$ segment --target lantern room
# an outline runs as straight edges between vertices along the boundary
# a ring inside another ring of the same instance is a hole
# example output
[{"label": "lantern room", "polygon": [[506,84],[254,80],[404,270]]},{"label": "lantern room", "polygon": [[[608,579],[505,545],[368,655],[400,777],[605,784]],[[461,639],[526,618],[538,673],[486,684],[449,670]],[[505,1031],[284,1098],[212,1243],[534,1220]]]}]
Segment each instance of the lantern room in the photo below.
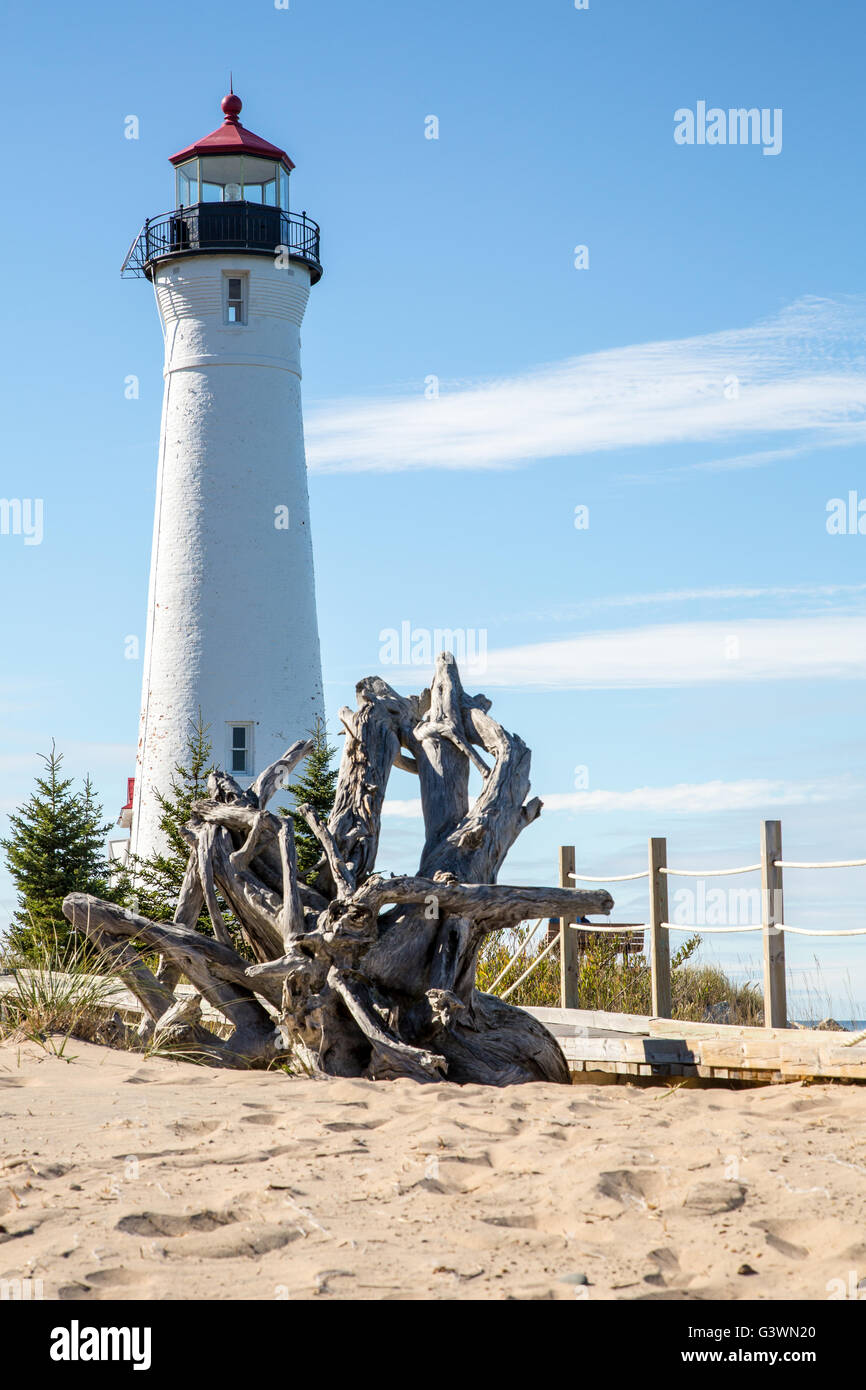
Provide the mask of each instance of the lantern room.
[{"label": "lantern room", "polygon": [[279,208],[289,212],[289,172],[280,164],[249,155],[211,155],[191,159],[176,167],[176,208],[187,208],[197,203],[233,202],[246,201]]},{"label": "lantern room", "polygon": [[304,211],[299,214],[289,211],[289,183],[294,164],[286,152],[244,127],[240,121],[241,99],[232,91],[222,99],[223,125],[170,157],[175,173],[174,210],[155,218],[148,218],[126,255],[120,272],[124,275],[151,278],[158,261],[201,253],[236,252],[285,257],[308,266],[312,285],[322,276],[319,227]]},{"label": "lantern room", "polygon": [[246,202],[289,211],[289,176],[294,164],[285,152],[245,128],[238,119],[243,105],[238,96],[231,92],[221,102],[224,118],[223,124],[214,131],[170,157],[176,174],[176,208],[189,208],[201,203],[209,204]]}]

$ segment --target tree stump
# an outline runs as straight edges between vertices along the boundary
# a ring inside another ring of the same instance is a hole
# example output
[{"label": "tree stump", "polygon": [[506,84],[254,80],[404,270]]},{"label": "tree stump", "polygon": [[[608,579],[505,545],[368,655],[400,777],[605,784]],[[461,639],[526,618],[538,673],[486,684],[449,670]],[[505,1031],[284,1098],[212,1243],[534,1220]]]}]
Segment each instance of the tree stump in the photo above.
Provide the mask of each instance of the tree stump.
[{"label": "tree stump", "polygon": [[[323,848],[311,887],[298,879],[292,822],[267,810],[269,800],[313,745],[299,740],[246,791],[224,772],[211,774],[207,798],[195,803],[185,833],[191,853],[173,922],[155,922],[89,895],[74,892],[63,901],[66,918],[114,957],[114,970],[140,1002],[160,1044],[193,1050],[208,1062],[239,1067],[266,1067],[294,1057],[312,1074],[502,1085],[535,1081],[569,1082],[566,1060],[553,1036],[530,1015],[474,988],[478,952],[485,935],[539,916],[579,916],[609,912],[614,903],[607,891],[505,886],[495,882],[504,858],[522,830],[541,814],[540,800],[528,800],[530,749],[491,717],[489,699],[464,693],[453,655],[441,654],[430,689],[404,697],[376,676],[357,685],[358,708],[339,712],[346,739],[332,812],[325,826],[311,807],[300,808]],[[386,876],[375,871],[382,811],[391,770],[395,765],[418,776],[426,839],[416,876]],[[181,973],[230,1026],[229,1037],[217,1037],[173,991]],[[217,890],[238,923],[247,955],[235,949],[218,903]],[[162,956],[155,975],[131,944],[134,939]],[[481,792],[470,806],[469,779],[473,765],[482,775]],[[211,916],[213,938],[194,928],[204,907]]]}]

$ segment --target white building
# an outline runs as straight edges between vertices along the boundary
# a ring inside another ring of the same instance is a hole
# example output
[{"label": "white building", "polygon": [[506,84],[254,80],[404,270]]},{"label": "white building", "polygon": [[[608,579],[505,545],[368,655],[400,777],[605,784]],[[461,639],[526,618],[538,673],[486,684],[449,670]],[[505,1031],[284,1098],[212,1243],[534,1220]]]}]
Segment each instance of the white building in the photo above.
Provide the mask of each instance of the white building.
[{"label": "white building", "polygon": [[171,157],[176,179],[175,211],[146,222],[124,263],[124,271],[152,281],[165,342],[164,392],[147,618],[139,739],[131,819],[131,847],[137,855],[148,856],[159,841],[157,791],[168,792],[175,764],[185,761],[186,738],[200,711],[210,730],[214,761],[245,786],[294,740],[307,734],[323,707],[301,401],[300,328],[311,286],[321,277],[318,227],[305,216],[288,211],[291,161],[285,152],[253,134],[240,123],[241,100],[232,93],[221,102],[225,118],[221,127]]}]

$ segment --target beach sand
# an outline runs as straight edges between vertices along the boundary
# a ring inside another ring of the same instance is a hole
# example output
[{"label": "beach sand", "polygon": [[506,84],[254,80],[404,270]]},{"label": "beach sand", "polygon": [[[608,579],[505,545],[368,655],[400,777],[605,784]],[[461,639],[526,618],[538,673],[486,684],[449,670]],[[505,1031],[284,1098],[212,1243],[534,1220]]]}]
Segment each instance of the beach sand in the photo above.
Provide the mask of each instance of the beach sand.
[{"label": "beach sand", "polygon": [[858,1087],[796,1084],[739,1090],[595,1085],[494,1088],[294,1078],[281,1074],[224,1072],[68,1041],[64,1060],[33,1044],[0,1046],[0,1279],[41,1279],[45,1299],[745,1299],[822,1299],[866,1281],[866,1091]]}]

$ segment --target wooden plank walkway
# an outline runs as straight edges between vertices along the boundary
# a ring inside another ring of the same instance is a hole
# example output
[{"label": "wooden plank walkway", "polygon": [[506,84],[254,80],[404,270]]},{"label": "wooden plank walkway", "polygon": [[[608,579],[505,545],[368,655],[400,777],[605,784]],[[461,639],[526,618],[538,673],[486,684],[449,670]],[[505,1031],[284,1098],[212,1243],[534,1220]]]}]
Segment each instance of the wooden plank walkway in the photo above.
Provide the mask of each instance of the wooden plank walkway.
[{"label": "wooden plank walkway", "polygon": [[527,1012],[540,1020],[558,1038],[575,1080],[611,1078],[678,1078],[766,1083],[811,1079],[866,1081],[866,1035],[801,1029],[742,1027],[557,1008],[526,1008]]}]

